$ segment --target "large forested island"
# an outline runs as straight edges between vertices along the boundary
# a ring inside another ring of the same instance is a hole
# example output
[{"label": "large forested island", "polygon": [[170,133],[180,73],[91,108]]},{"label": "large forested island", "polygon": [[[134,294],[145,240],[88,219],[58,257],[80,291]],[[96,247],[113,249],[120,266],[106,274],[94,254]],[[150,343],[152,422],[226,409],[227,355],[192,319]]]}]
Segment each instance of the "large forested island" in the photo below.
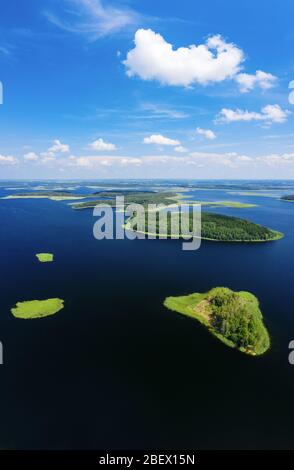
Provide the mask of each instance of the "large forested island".
[{"label": "large forested island", "polygon": [[[205,240],[229,242],[262,242],[278,240],[283,237],[283,234],[279,232],[247,220],[209,212],[202,212],[201,217],[201,238]],[[167,221],[167,232],[166,236],[172,238],[171,221],[172,214],[169,214]],[[193,217],[192,213],[182,214],[182,221],[184,221],[185,217],[189,217],[189,227],[192,232],[193,228]],[[132,223],[132,218],[130,218],[126,225],[127,230],[128,229],[136,230],[137,226]],[[145,220],[145,229],[144,233],[148,234],[148,213],[146,213]],[[156,234],[159,234],[159,218],[157,218],[156,229]]]},{"label": "large forested island", "polygon": [[189,295],[177,297],[169,297],[165,299],[164,304],[168,309],[190,317],[197,320],[207,327],[209,331],[227,345],[247,354],[255,356],[265,353],[270,348],[270,340],[268,332],[263,323],[263,319],[257,298],[252,294],[248,292],[235,292],[227,288],[221,287],[211,289],[208,293],[196,293]]}]

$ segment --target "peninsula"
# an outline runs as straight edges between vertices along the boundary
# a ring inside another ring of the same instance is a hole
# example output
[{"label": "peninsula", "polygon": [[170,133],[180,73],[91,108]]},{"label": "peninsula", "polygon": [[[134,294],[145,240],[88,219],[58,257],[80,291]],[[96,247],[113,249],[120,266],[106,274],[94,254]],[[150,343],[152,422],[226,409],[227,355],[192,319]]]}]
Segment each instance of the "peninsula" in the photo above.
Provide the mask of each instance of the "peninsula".
[{"label": "peninsula", "polygon": [[[201,239],[210,241],[229,242],[261,242],[274,241],[280,239],[284,236],[282,233],[244,219],[208,212],[202,211],[201,218]],[[193,214],[185,213],[182,216],[182,222],[189,226],[192,233],[193,227]],[[167,221],[167,229],[166,238],[172,238],[173,234],[171,229],[172,225],[171,220],[172,214],[168,214]],[[132,217],[125,223],[125,229],[134,230],[132,223]],[[148,236],[148,211],[145,216],[145,224],[146,230],[143,232]],[[157,217],[156,228],[156,233],[151,235],[159,234],[159,217]],[[185,222],[185,218],[189,218],[189,220]]]}]

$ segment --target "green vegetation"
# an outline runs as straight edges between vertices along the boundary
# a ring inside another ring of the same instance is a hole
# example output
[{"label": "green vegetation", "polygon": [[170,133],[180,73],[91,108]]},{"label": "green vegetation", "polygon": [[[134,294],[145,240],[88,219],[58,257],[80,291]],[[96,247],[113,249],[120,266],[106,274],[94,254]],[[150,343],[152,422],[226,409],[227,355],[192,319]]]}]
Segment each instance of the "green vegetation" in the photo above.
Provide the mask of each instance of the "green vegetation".
[{"label": "green vegetation", "polygon": [[221,287],[212,289],[205,294],[195,293],[190,295],[177,297],[169,297],[165,299],[164,304],[168,309],[190,317],[197,320],[207,327],[209,331],[224,343],[229,346],[251,355],[260,355],[266,352],[270,346],[270,340],[268,332],[263,323],[263,319],[257,298],[252,294],[248,292],[235,292],[227,288]]},{"label": "green vegetation", "polygon": [[57,298],[52,298],[45,300],[36,300],[30,301],[18,302],[15,307],[11,309],[11,313],[17,318],[24,319],[31,319],[40,318],[48,316],[53,315],[59,311],[64,308],[64,300]]},{"label": "green vegetation", "polygon": [[234,191],[228,191],[229,194],[234,195],[244,196],[257,197],[266,197],[275,198],[279,198],[279,196],[277,194],[261,192],[245,191],[236,192]]},{"label": "green vegetation", "polygon": [[[71,204],[73,209],[86,209],[93,208],[97,205],[106,204],[114,207],[116,201],[116,197],[120,196],[124,196],[126,205],[133,203],[140,204],[146,206],[149,204],[163,204],[167,205],[172,203],[176,204],[180,203],[183,199],[190,197],[179,193],[174,188],[173,192],[169,191],[138,191],[121,189],[123,190],[117,190],[99,191],[88,194],[82,194],[72,193],[69,191],[44,190],[20,193],[7,196],[3,199],[48,199],[56,201],[90,199],[92,200]],[[214,207],[249,208],[254,207],[255,204],[244,203],[233,201],[189,201],[185,201],[190,204],[200,204],[204,206]]]},{"label": "green vegetation", "polygon": [[178,203],[183,196],[178,195],[177,193],[171,192],[155,192],[151,191],[147,192],[133,191],[103,191],[95,193],[91,196],[98,198],[95,200],[87,201],[80,203],[76,203],[72,205],[72,209],[86,209],[93,208],[99,204],[106,204],[111,206],[115,206],[116,202],[116,197],[124,196],[125,205],[132,204],[142,204],[145,208],[149,204],[164,204],[166,205],[174,203]]},{"label": "green vegetation", "polygon": [[33,192],[27,192],[16,194],[11,195],[1,198],[4,199],[48,199],[56,201],[69,200],[81,199],[85,199],[87,197],[91,197],[91,195],[87,195],[83,194],[83,195],[72,193],[68,191],[35,191]]},{"label": "green vegetation", "polygon": [[[201,219],[201,238],[205,240],[229,242],[262,242],[278,240],[283,237],[283,234],[263,226],[244,219],[206,212],[202,212]],[[187,213],[182,215],[182,222],[185,223],[185,218],[189,217],[189,221],[186,222],[189,226],[191,233],[193,229],[193,213]],[[171,219],[172,215],[168,213],[167,222],[167,236],[172,238],[171,227]],[[146,230],[144,233],[148,234],[148,212],[145,215],[145,224]],[[156,234],[159,234],[159,218],[157,215]],[[131,219],[126,224],[126,229],[132,229]],[[136,226],[132,228],[136,231]]]},{"label": "green vegetation", "polygon": [[44,263],[47,262],[53,262],[54,255],[50,253],[37,253],[36,256],[40,262]]},{"label": "green vegetation", "polygon": [[202,205],[201,206],[216,207],[223,206],[221,207],[240,208],[250,208],[258,206],[255,204],[247,203],[243,203],[236,201],[229,201],[225,200],[223,201],[191,201],[191,203],[198,204]]},{"label": "green vegetation", "polygon": [[290,202],[294,202],[294,195],[284,195],[286,196],[282,196],[281,199],[282,200]]}]

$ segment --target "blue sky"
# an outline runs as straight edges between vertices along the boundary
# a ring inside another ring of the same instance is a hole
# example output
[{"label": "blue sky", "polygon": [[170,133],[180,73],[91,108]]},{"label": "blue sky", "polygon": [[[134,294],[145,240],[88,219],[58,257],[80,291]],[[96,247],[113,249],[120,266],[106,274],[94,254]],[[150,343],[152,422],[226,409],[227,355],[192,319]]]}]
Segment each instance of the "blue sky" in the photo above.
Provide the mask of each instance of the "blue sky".
[{"label": "blue sky", "polygon": [[0,34],[0,79],[3,85],[4,102],[0,107],[0,178],[150,178],[294,178],[294,106],[289,103],[289,82],[294,79],[293,51],[294,47],[293,17],[294,5],[292,0],[266,0],[239,2],[228,0],[184,0],[177,2],[162,0],[44,0],[10,1],[1,6]]}]

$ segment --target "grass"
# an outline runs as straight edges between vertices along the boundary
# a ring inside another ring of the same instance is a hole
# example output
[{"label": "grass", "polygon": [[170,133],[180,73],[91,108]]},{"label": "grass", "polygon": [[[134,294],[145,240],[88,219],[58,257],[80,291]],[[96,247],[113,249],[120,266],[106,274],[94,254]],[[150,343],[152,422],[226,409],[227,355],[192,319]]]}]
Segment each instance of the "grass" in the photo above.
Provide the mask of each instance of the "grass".
[{"label": "grass", "polygon": [[60,311],[64,306],[64,300],[57,298],[52,298],[45,300],[34,300],[30,301],[18,302],[15,307],[11,309],[11,313],[12,313],[14,317],[21,319],[30,319],[41,318],[53,315]]},{"label": "grass", "polygon": [[40,253],[36,254],[36,256],[41,263],[49,262],[53,262],[54,256],[52,253]]},{"label": "grass", "polygon": [[[260,355],[267,351],[264,349],[256,350],[250,349],[246,349],[242,347],[238,347],[234,342],[224,336],[212,326],[210,318],[212,312],[209,303],[207,299],[211,291],[204,293],[194,293],[189,295],[176,297],[167,297],[164,301],[164,306],[170,310],[197,320],[208,329],[208,331],[229,347],[237,349],[241,352],[254,356]],[[248,292],[242,291],[237,293],[240,299],[240,302],[249,303],[251,310],[253,310],[262,323],[262,315],[259,306],[258,299],[252,294]],[[263,324],[263,327],[268,338],[268,344],[270,344],[269,336],[267,331]]]}]

